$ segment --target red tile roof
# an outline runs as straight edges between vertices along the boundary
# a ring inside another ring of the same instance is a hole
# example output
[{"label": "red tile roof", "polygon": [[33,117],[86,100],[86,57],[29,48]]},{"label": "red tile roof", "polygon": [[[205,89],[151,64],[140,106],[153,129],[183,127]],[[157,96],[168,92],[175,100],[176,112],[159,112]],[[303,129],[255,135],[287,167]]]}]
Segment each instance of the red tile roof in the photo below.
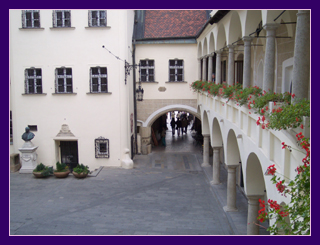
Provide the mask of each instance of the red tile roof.
[{"label": "red tile roof", "polygon": [[154,38],[187,37],[193,37],[197,34],[207,21],[207,15],[205,10],[146,10],[145,17],[145,25],[144,38]]}]

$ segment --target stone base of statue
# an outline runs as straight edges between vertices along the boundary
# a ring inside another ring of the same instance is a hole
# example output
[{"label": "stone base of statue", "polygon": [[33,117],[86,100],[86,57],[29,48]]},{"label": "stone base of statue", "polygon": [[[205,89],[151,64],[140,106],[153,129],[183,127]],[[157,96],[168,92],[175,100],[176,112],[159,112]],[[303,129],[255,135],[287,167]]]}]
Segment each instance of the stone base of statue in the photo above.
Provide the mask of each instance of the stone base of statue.
[{"label": "stone base of statue", "polygon": [[21,168],[19,171],[19,173],[32,173],[35,168],[36,168],[37,164],[36,159],[37,161],[37,155],[36,151],[38,147],[39,146],[34,146],[32,142],[30,141],[26,141],[22,147],[22,148],[17,149],[22,153],[21,158]]}]

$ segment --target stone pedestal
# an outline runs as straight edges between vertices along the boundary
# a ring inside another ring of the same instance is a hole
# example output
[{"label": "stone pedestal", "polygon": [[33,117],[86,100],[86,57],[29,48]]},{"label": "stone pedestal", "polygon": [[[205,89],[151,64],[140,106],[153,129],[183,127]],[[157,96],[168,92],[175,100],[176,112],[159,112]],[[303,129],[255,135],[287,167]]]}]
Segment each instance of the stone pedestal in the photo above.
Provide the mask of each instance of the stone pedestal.
[{"label": "stone pedestal", "polygon": [[20,171],[19,169],[19,173],[32,173],[35,168],[36,168],[37,164],[37,155],[36,151],[38,147],[39,146],[34,146],[32,142],[30,141],[26,141],[22,147],[22,148],[17,149],[22,153],[21,158],[21,163],[22,165]]},{"label": "stone pedestal", "polygon": [[132,169],[133,167],[133,162],[129,155],[129,149],[125,149],[125,154],[121,162],[122,168],[128,169]]}]

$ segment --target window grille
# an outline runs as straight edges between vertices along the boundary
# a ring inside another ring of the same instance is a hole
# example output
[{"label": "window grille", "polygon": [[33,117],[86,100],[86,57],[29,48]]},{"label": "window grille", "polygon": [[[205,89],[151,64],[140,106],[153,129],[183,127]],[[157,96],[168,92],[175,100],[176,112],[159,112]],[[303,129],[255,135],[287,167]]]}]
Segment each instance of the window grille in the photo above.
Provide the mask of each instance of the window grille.
[{"label": "window grille", "polygon": [[154,64],[154,60],[140,60],[140,81],[145,82],[154,82],[154,71],[155,69]]},{"label": "window grille", "polygon": [[38,10],[22,10],[22,27],[25,28],[40,28],[40,11]]},{"label": "window grille", "polygon": [[53,27],[71,27],[71,11],[69,10],[53,10]]},{"label": "window grille", "polygon": [[175,59],[173,60],[169,60],[169,81],[172,82],[182,82],[184,80],[184,76],[183,72],[184,68],[183,64],[183,60]]},{"label": "window grille", "polygon": [[41,94],[42,92],[42,73],[41,69],[37,68],[31,68],[25,70],[25,93],[28,94]]},{"label": "window grille", "polygon": [[63,68],[57,68],[55,72],[56,81],[55,86],[55,92],[58,93],[71,93],[73,92],[72,81],[72,70],[71,68],[67,68],[61,67]]},{"label": "window grille", "polygon": [[105,10],[89,10],[88,13],[88,23],[89,27],[103,27],[107,26],[107,14]]},{"label": "window grille", "polygon": [[105,67],[92,67],[90,70],[90,92],[95,93],[106,93],[108,92],[107,75],[107,68]]},{"label": "window grille", "polygon": [[103,137],[98,137],[100,138],[95,139],[95,157],[98,158],[109,158],[109,139],[107,139]]}]

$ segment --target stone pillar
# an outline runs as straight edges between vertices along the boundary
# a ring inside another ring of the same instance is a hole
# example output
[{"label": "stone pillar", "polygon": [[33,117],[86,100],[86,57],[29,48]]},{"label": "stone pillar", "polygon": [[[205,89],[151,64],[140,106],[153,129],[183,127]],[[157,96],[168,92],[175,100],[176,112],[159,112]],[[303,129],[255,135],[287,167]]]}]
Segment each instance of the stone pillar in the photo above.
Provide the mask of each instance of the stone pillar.
[{"label": "stone pillar", "polygon": [[227,212],[234,211],[238,211],[237,207],[236,206],[236,167],[237,169],[238,165],[227,165],[228,169],[227,186],[227,206],[223,207],[223,209]]},{"label": "stone pillar", "polygon": [[214,83],[219,84],[221,84],[221,53],[223,53],[219,50],[220,51],[216,51],[217,56],[216,57],[216,72],[215,77],[216,75],[216,82]]},{"label": "stone pillar", "polygon": [[137,154],[140,155],[141,153],[141,138],[140,134],[137,134]]},{"label": "stone pillar", "polygon": [[211,166],[209,164],[209,143],[210,135],[203,135],[204,139],[203,150],[203,163],[200,165],[203,167],[207,167]]},{"label": "stone pillar", "polygon": [[267,93],[270,89],[270,92],[274,92],[274,88],[275,68],[275,37],[276,29],[278,28],[279,24],[275,23],[269,23],[263,26],[266,31],[266,46],[265,50],[264,69],[263,84],[263,88]]},{"label": "stone pillar", "polygon": [[201,80],[201,72],[202,74],[201,66],[201,62],[202,62],[201,58],[198,58],[198,80]]},{"label": "stone pillar", "polygon": [[17,149],[22,153],[21,158],[21,163],[22,165],[20,170],[19,173],[32,173],[35,168],[36,168],[37,164],[37,155],[36,151],[38,147],[39,146],[34,146],[34,144],[30,141],[26,141],[21,148]]},{"label": "stone pillar", "polygon": [[228,45],[229,50],[228,61],[228,85],[234,85],[234,76],[235,78],[234,69],[234,48],[237,46],[233,45]]},{"label": "stone pillar", "polygon": [[211,55],[209,56],[208,57],[208,81],[212,81],[212,75],[213,71],[212,70],[213,56]]},{"label": "stone pillar", "polygon": [[308,98],[308,87],[310,80],[310,20],[310,10],[299,10],[297,14],[296,34],[295,41],[293,72],[292,91],[295,95],[295,98]]},{"label": "stone pillar", "polygon": [[147,155],[147,154],[151,153],[151,127],[140,127],[141,141],[141,152],[143,155]]},{"label": "stone pillar", "polygon": [[251,43],[253,39],[254,38],[249,36],[245,36],[243,37],[244,45],[244,55],[243,74],[243,88],[250,87],[251,77]]},{"label": "stone pillar", "polygon": [[221,183],[220,180],[220,148],[216,147],[214,147],[213,152],[213,178],[210,184],[215,185],[217,185]]},{"label": "stone pillar", "polygon": [[202,61],[203,63],[202,70],[203,68],[202,73],[202,81],[206,81],[206,72],[207,68],[205,67],[207,67],[206,63],[207,59],[206,55],[205,57],[203,57]]},{"label": "stone pillar", "polygon": [[247,228],[247,235],[259,235],[259,226],[255,224],[259,223],[259,221],[257,220],[259,208],[259,199],[264,197],[262,196],[264,195],[247,195],[248,201],[248,209]]}]

